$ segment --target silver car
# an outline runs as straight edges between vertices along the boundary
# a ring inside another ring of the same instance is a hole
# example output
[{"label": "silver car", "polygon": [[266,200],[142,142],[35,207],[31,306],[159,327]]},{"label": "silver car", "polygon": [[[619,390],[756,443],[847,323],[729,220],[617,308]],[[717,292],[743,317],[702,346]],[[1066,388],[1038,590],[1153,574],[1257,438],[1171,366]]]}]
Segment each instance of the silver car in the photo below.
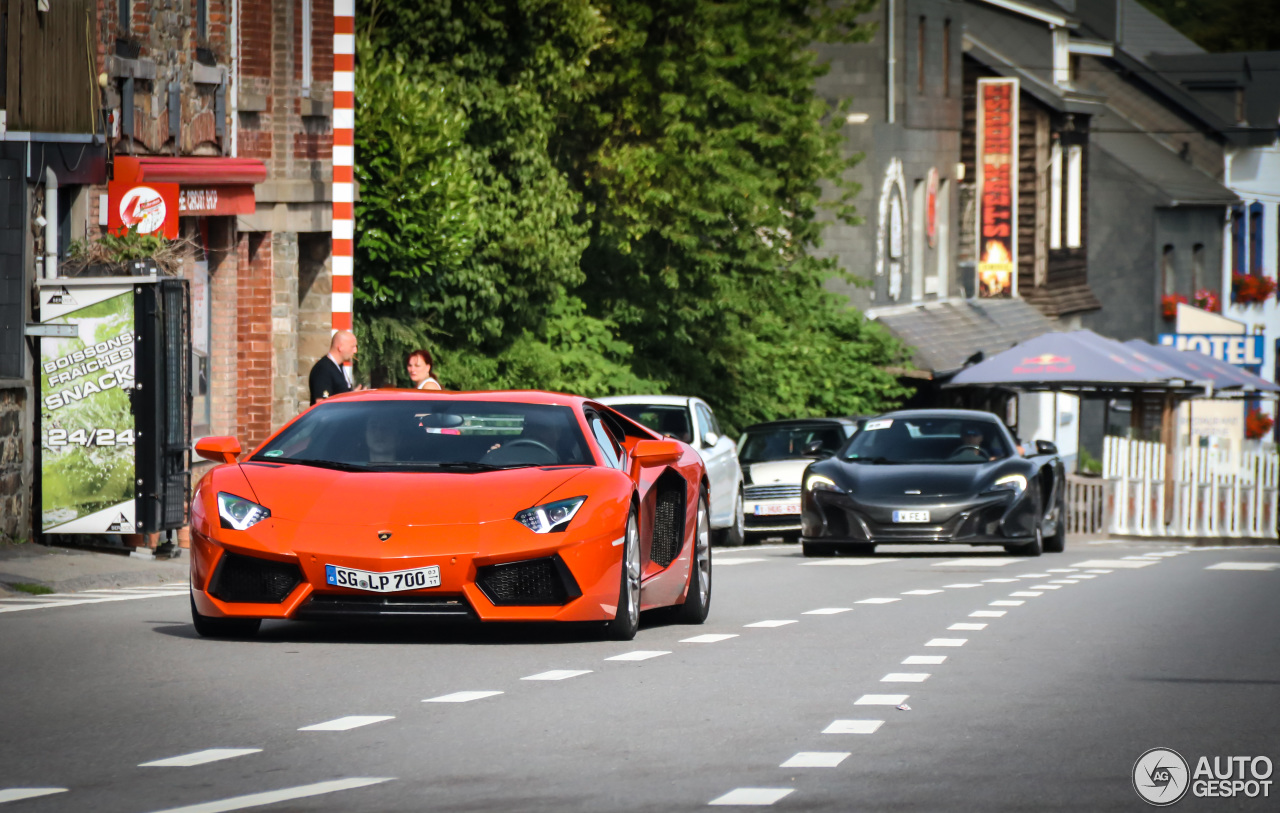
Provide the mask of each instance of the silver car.
[{"label": "silver car", "polygon": [[609,396],[596,399],[652,430],[688,443],[702,455],[710,485],[710,522],[717,544],[733,547],[742,545],[744,540],[743,477],[737,456],[736,444],[723,433],[709,405],[697,397],[652,395]]}]

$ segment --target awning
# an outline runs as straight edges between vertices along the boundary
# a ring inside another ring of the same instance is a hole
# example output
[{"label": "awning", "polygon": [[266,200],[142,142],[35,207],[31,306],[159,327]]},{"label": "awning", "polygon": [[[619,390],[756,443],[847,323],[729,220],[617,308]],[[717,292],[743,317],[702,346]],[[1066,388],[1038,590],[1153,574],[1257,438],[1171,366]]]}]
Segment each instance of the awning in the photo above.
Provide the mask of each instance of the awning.
[{"label": "awning", "polygon": [[117,156],[114,161],[114,180],[137,185],[151,183],[175,183],[179,185],[178,206],[180,216],[212,216],[254,214],[256,208],[253,185],[267,180],[267,170],[264,163],[256,159],[212,157]]},{"label": "awning", "polygon": [[1054,325],[1044,315],[1021,299],[973,299],[927,305],[896,312],[876,314],[874,318],[893,335],[914,349],[913,360],[917,367],[931,372],[934,377],[944,377],[961,369],[977,353],[988,355],[1002,351],[1022,341],[1053,330]]},{"label": "awning", "polygon": [[1150,355],[1165,359],[1190,371],[1199,379],[1211,382],[1214,389],[1240,395],[1280,392],[1280,387],[1247,370],[1194,350],[1178,350],[1170,346],[1154,345],[1135,338],[1125,344]]}]

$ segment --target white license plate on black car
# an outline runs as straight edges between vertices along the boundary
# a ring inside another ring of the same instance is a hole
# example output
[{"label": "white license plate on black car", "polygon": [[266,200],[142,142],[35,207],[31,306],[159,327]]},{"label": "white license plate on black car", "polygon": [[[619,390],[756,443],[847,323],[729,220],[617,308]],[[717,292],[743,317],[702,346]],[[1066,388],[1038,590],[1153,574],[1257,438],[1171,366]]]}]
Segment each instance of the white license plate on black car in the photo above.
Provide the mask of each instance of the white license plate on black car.
[{"label": "white license plate on black car", "polygon": [[441,584],[439,567],[435,566],[384,573],[370,572],[333,565],[326,565],[326,583],[330,585],[379,592],[394,592],[436,587]]},{"label": "white license plate on black car", "polygon": [[754,506],[754,514],[757,516],[800,515],[801,510],[799,501],[784,503],[758,504]]},{"label": "white license plate on black car", "polygon": [[892,517],[894,523],[926,523],[930,521],[930,512],[926,510],[915,510],[913,511],[894,511]]}]

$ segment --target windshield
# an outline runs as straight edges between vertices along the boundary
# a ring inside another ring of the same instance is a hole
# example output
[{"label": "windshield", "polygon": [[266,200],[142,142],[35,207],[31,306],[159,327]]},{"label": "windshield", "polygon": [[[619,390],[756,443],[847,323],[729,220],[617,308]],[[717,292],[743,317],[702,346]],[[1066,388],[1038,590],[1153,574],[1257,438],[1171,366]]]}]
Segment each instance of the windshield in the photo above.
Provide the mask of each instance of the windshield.
[{"label": "windshield", "polygon": [[251,459],[264,462],[301,463],[345,470],[408,471],[485,471],[500,468],[554,465],[595,465],[573,412],[570,407],[502,402],[433,401],[405,400],[325,403],[305,414]]},{"label": "windshield", "polygon": [[[835,453],[847,438],[840,425],[810,425],[761,428],[748,431],[743,438],[739,453],[740,461],[742,465],[766,461],[826,456]],[[815,443],[819,445],[816,450],[810,452],[809,447]]]},{"label": "windshield", "polygon": [[900,463],[921,464],[977,464],[1010,457],[1010,449],[1000,428],[992,421],[976,419],[936,418],[886,419],[869,420],[844,451],[844,458],[855,462],[889,464]]},{"label": "windshield", "polygon": [[611,408],[642,425],[660,434],[688,443],[693,441],[688,409],[684,406],[674,405],[625,404],[610,404]]}]

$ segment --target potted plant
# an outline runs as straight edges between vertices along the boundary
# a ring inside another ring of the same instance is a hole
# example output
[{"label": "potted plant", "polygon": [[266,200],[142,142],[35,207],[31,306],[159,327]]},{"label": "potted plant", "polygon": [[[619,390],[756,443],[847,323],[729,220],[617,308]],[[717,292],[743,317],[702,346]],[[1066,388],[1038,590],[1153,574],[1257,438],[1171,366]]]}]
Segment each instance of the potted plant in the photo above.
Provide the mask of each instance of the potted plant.
[{"label": "potted plant", "polygon": [[1212,313],[1221,313],[1221,301],[1216,291],[1202,288],[1196,291],[1192,299],[1192,304],[1196,307]]},{"label": "potted plant", "polygon": [[1259,440],[1267,436],[1271,431],[1274,425],[1274,419],[1270,416],[1257,409],[1253,409],[1248,413],[1245,423],[1246,437],[1251,440]]},{"label": "potted plant", "polygon": [[1188,301],[1186,297],[1180,294],[1167,294],[1162,296],[1161,301],[1162,316],[1166,320],[1172,320],[1176,318],[1177,312],[1177,305],[1180,303],[1187,303]]},{"label": "potted plant", "polygon": [[1232,299],[1238,304],[1247,305],[1263,303],[1275,293],[1277,285],[1275,279],[1262,275],[1250,275],[1235,273],[1232,278]]}]

